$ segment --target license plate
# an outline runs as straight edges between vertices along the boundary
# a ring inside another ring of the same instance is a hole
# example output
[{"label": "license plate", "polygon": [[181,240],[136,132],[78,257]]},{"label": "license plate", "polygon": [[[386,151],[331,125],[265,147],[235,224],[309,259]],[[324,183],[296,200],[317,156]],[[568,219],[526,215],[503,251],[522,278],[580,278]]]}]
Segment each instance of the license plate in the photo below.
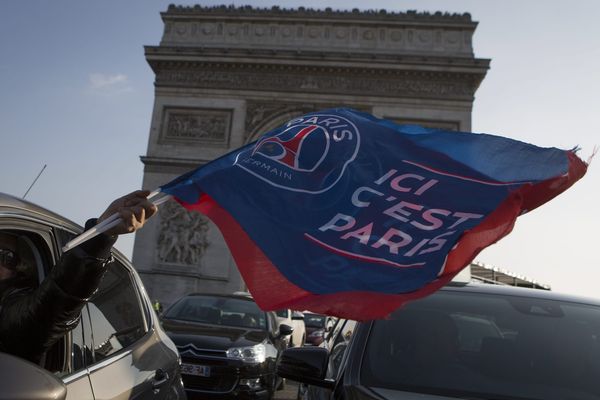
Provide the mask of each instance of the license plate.
[{"label": "license plate", "polygon": [[181,368],[181,373],[184,374],[205,377],[209,377],[210,375],[210,366],[191,364],[182,363]]}]

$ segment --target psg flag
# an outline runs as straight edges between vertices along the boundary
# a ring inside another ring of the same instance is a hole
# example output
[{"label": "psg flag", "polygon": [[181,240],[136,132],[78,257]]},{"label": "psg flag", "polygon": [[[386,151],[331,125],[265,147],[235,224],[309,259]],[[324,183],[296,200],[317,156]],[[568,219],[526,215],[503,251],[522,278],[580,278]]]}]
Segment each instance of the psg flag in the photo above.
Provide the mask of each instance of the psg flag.
[{"label": "psg flag", "polygon": [[303,115],[263,135],[260,139],[177,178],[160,188],[187,208],[207,215],[220,229],[248,288],[258,305],[266,311],[284,308],[305,310],[358,320],[382,318],[407,301],[428,295],[448,282],[482,250],[510,233],[518,216],[534,209],[567,189],[585,174],[587,166],[573,151],[544,148],[498,136],[422,128],[414,125],[401,125],[350,109],[332,109]]}]

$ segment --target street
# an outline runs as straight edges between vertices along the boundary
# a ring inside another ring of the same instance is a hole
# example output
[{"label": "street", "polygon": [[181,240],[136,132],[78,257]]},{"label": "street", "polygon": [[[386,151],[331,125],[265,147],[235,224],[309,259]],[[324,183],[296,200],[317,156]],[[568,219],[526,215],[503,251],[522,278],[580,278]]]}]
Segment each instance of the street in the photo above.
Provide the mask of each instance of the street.
[{"label": "street", "polygon": [[295,400],[297,395],[298,385],[298,383],[294,381],[286,380],[286,382],[285,389],[280,391],[276,391],[275,395],[275,399],[280,400]]}]

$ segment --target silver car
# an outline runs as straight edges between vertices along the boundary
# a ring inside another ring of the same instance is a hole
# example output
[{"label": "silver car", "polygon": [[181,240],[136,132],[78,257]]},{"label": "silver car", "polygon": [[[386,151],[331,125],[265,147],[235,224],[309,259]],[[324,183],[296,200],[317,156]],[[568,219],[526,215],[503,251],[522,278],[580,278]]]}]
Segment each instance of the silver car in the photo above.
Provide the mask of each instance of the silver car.
[{"label": "silver car", "polygon": [[[140,279],[135,270],[123,255],[113,249],[115,260],[106,273],[99,289],[83,309],[81,321],[75,329],[67,334],[48,351],[39,367],[11,356],[0,353],[0,399],[58,399],[65,398],[69,400],[102,399],[186,399],[180,373],[180,360],[176,347],[161,327]],[[36,265],[29,273],[33,280],[42,281],[60,255],[60,248],[81,231],[81,227],[58,215],[28,202],[0,193],[0,231],[9,231],[20,235]]]}]

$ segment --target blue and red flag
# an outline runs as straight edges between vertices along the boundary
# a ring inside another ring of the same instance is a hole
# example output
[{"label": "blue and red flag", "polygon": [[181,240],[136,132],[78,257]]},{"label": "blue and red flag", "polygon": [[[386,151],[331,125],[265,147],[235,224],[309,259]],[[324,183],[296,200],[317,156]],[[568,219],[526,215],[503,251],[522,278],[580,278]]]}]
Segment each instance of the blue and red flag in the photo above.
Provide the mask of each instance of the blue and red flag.
[{"label": "blue and red flag", "polygon": [[349,109],[332,109],[303,115],[264,135],[260,139],[179,177],[161,188],[190,210],[196,210],[208,216],[220,229],[249,290],[260,307],[266,310],[290,308],[361,320],[382,318],[407,301],[425,296],[441,287],[473,260],[478,253],[510,232],[518,216],[539,206],[564,191],[585,174],[587,165],[571,151],[540,147],[498,136],[428,129],[412,125],[400,125]]}]

